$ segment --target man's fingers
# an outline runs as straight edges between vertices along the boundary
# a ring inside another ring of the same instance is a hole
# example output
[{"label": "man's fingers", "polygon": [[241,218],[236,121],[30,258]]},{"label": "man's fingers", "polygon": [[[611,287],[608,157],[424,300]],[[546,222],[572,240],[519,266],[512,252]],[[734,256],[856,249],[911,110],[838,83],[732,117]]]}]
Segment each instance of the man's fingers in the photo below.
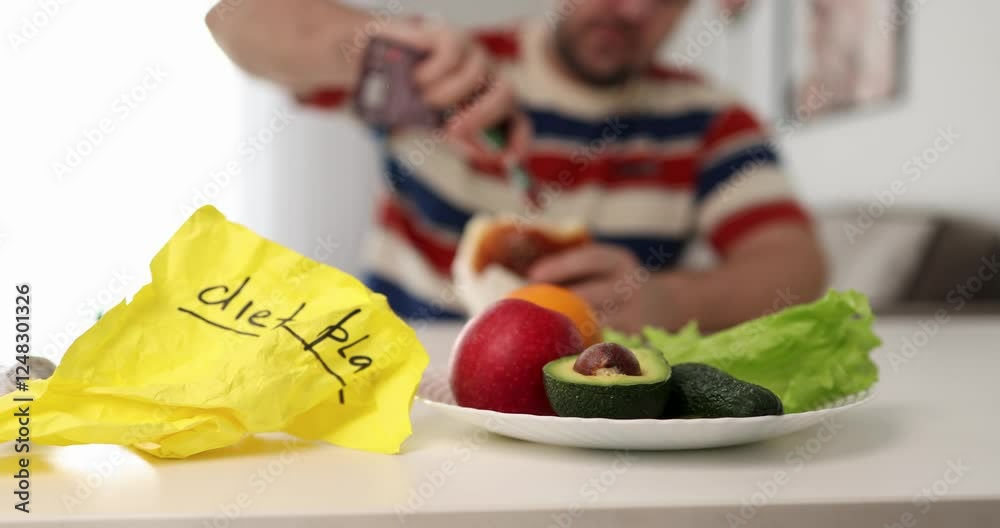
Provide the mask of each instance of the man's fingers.
[{"label": "man's fingers", "polygon": [[593,244],[572,248],[540,259],[528,272],[528,278],[534,281],[564,284],[606,275],[618,269],[619,260],[613,251],[604,246]]},{"label": "man's fingers", "polygon": [[520,162],[525,157],[531,137],[532,129],[530,122],[522,113],[518,112],[510,120],[507,144],[502,150],[483,139],[483,130],[457,133],[449,132],[448,137],[452,144],[457,147],[459,152],[464,158],[469,159],[485,164],[493,164],[508,169]]},{"label": "man's fingers", "polygon": [[463,158],[477,161],[483,163],[493,163],[502,164],[501,154],[492,150],[478,135],[461,135],[449,134],[448,137],[452,145],[457,148],[460,154]]},{"label": "man's fingers", "polygon": [[473,95],[477,90],[485,85],[489,71],[489,58],[481,48],[473,48],[466,56],[458,69],[447,76],[425,86],[424,98],[430,105],[440,108],[445,108],[457,104]]},{"label": "man's fingers", "polygon": [[507,164],[519,163],[526,156],[533,132],[530,120],[522,112],[518,111],[510,119],[510,127],[507,142],[507,147],[503,153],[503,158]]},{"label": "man's fingers", "polygon": [[469,50],[469,46],[457,33],[441,28],[433,37],[433,44],[430,50],[430,55],[416,66],[414,70],[414,79],[419,86],[426,87],[452,74],[461,63]]},{"label": "man's fingers", "polygon": [[[517,110],[508,85],[501,81],[487,88],[487,92],[478,96],[471,104],[450,117],[446,125],[446,133],[467,157],[488,163],[507,165],[519,161],[527,150],[531,137],[531,127],[527,117]],[[504,148],[498,149],[493,145],[486,142],[483,137],[487,130],[505,120],[510,124]]]},{"label": "man's fingers", "polygon": [[472,135],[495,126],[513,114],[516,107],[510,86],[505,82],[498,80],[488,87],[485,93],[478,95],[476,100],[452,117],[447,124],[449,133],[457,135]]},{"label": "man's fingers", "polygon": [[383,30],[382,36],[388,39],[422,51],[431,51],[434,45],[434,34],[421,24],[414,21],[408,21],[403,23],[387,24]]}]

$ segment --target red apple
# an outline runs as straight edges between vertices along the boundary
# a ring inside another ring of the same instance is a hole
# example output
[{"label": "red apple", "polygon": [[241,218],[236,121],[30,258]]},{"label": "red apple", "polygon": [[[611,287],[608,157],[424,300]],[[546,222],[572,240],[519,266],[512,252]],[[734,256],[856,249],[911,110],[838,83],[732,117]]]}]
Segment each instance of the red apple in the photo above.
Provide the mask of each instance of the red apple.
[{"label": "red apple", "polygon": [[562,314],[519,299],[504,299],[493,304],[467,323],[457,339],[452,355],[450,384],[457,403],[462,406],[503,412],[542,415],[554,415],[544,389],[542,367],[549,362],[560,357],[581,353],[582,339],[571,319]]}]

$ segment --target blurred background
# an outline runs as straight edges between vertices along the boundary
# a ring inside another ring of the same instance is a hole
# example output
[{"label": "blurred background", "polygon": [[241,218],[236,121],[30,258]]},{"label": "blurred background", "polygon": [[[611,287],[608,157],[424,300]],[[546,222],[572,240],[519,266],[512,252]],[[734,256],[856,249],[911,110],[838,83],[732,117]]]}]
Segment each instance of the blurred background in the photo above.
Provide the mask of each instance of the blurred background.
[{"label": "blurred background", "polygon": [[[163,2],[32,0],[0,3],[0,284],[31,281],[34,291],[36,350],[56,358],[97,316],[148,282],[148,261],[196,207],[212,202],[231,218],[305,254],[354,273],[359,270],[359,248],[370,213],[370,194],[380,169],[372,140],[342,117],[298,107],[287,95],[241,74],[216,47],[203,22],[213,1]],[[1000,115],[1000,74],[995,55],[1000,38],[991,25],[1000,15],[1000,3],[985,0],[779,1],[700,0],[684,28],[662,55],[665,62],[692,66],[741,92],[772,124],[800,193],[815,211],[834,266],[834,286],[862,289],[882,313],[930,311],[942,307],[955,311],[954,291],[1000,250],[1000,150],[991,144]],[[536,0],[473,2],[457,0],[399,0],[404,13],[443,18],[464,25],[492,25],[543,12],[547,4]],[[1000,296],[1000,277],[980,282],[973,299],[958,310],[989,311]],[[720,9],[742,5],[746,11],[731,21],[720,22]],[[816,88],[831,85],[831,94],[817,99]],[[354,2],[378,9],[382,2]]]}]

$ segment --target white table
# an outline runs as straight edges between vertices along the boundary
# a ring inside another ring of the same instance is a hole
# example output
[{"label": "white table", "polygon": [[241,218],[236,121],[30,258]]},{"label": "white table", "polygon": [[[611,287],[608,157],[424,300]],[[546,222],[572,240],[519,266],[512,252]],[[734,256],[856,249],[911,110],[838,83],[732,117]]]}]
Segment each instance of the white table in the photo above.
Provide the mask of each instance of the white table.
[{"label": "white table", "polygon": [[[706,527],[742,526],[793,527],[1000,526],[1000,320],[954,318],[905,363],[894,369],[887,355],[901,352],[902,340],[919,332],[918,319],[884,319],[877,327],[886,344],[875,354],[883,372],[879,395],[872,403],[840,415],[833,435],[817,429],[754,445],[708,451],[636,453],[625,471],[614,453],[544,446],[488,435],[414,405],[414,433],[401,456],[384,456],[319,445],[288,443],[284,437],[264,437],[227,452],[183,461],[159,461],[113,446],[40,447],[34,457],[32,514],[12,511],[11,477],[3,478],[0,525],[146,528],[265,527],[549,527],[635,526]],[[421,335],[436,363],[446,358],[456,327],[430,328]],[[12,475],[12,447],[7,444],[3,474]],[[914,501],[924,488],[932,499]],[[743,504],[765,504],[753,509]]]}]

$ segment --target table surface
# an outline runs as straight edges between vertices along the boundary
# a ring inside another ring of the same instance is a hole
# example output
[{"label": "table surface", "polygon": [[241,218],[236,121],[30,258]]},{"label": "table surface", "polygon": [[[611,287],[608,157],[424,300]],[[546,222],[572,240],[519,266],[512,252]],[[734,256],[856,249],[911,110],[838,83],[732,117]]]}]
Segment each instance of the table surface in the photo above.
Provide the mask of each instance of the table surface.
[{"label": "table surface", "polygon": [[[925,342],[918,318],[883,318],[876,327],[885,344],[873,354],[882,369],[879,390],[872,402],[838,415],[830,433],[822,427],[752,445],[702,451],[629,453],[631,463],[624,471],[616,453],[539,445],[495,436],[451,420],[416,402],[413,412],[414,432],[399,456],[387,456],[295,441],[281,436],[259,436],[239,446],[181,461],[158,460],[115,446],[36,447],[33,458],[31,515],[14,511],[9,490],[0,513],[0,525],[169,527],[358,526],[516,526],[520,527],[651,526],[835,526],[1000,526],[1000,382],[1000,319],[954,317]],[[458,327],[440,326],[420,332],[434,364],[444,364]],[[13,472],[13,447],[7,443],[4,470]]]}]

